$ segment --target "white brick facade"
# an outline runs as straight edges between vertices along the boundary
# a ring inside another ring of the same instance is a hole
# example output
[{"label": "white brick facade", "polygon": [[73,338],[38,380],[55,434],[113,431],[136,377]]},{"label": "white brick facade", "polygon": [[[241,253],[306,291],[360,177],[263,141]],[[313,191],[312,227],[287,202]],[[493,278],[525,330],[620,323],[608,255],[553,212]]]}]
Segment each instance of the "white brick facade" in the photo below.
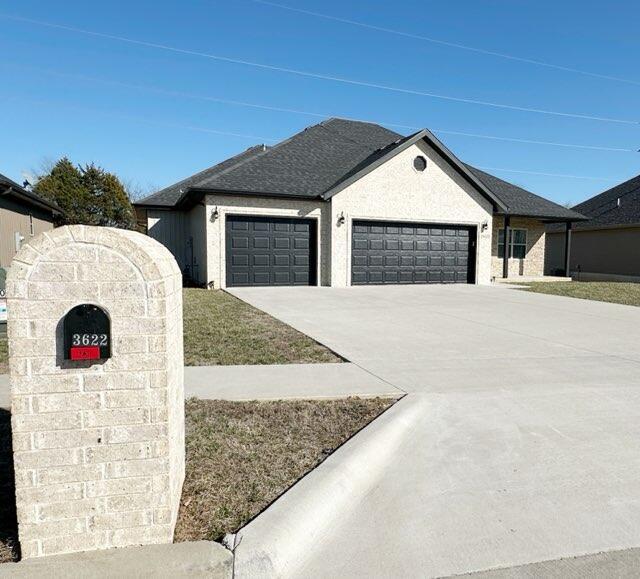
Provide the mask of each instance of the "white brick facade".
[{"label": "white brick facade", "polygon": [[[12,420],[19,533],[23,558],[96,549],[172,541],[184,474],[184,416],[181,272],[168,250],[149,237],[133,232],[98,227],[68,226],[41,235],[22,248],[11,267],[7,281],[9,357],[12,391]],[[63,359],[61,319],[79,303],[95,304],[107,311],[111,321],[112,357],[102,363],[72,362]]]}]

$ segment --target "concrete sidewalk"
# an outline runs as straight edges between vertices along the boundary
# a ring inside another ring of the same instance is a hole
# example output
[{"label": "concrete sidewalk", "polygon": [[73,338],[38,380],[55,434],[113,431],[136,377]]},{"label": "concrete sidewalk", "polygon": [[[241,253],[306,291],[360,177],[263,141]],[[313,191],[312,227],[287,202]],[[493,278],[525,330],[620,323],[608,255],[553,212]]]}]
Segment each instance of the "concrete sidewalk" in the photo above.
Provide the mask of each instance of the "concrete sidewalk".
[{"label": "concrete sidewalk", "polygon": [[[405,393],[354,364],[346,363],[333,363],[329,364],[295,364],[281,365],[185,367],[185,396],[205,399],[242,400],[308,399],[322,399],[341,398],[350,396],[365,397],[400,397]],[[0,408],[10,408],[9,375],[0,375]]]},{"label": "concrete sidewalk", "polygon": [[243,400],[260,400],[297,398],[306,399],[339,398],[350,396],[367,397],[401,397],[404,392],[378,378],[354,364],[346,363],[331,363],[329,364],[304,364],[241,366],[219,366],[189,367],[185,368],[185,395],[206,399]]}]

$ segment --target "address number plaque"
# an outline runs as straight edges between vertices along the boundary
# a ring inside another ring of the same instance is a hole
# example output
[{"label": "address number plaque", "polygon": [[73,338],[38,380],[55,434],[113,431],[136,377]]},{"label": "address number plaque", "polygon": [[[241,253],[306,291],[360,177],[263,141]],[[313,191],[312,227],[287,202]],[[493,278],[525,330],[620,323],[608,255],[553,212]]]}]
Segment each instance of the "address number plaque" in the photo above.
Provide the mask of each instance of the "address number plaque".
[{"label": "address number plaque", "polygon": [[111,341],[110,320],[108,314],[99,306],[91,304],[81,304],[70,310],[66,315],[63,322],[64,344],[64,359],[78,361],[107,359],[111,357]]}]

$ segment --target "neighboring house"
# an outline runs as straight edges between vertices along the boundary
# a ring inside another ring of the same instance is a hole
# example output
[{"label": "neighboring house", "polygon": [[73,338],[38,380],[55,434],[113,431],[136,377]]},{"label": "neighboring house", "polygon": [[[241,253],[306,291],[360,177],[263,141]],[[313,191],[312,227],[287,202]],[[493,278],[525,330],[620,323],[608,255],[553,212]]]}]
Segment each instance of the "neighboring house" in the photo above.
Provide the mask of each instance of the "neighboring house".
[{"label": "neighboring house", "polygon": [[24,240],[53,228],[55,216],[61,214],[61,210],[56,205],[26,189],[0,173],[0,268],[7,268]]},{"label": "neighboring house", "polygon": [[[365,284],[430,283],[489,283],[493,277],[543,276],[546,222],[568,223],[583,219],[581,215],[461,162],[427,129],[405,137],[377,125],[333,118],[315,125],[272,147],[257,146],[135,203],[139,218],[150,235],[171,249],[186,275],[210,287],[265,285],[328,285],[336,287]],[[505,220],[509,233],[506,253],[503,245]]]},{"label": "neighboring house", "polygon": [[[572,275],[578,279],[591,280],[640,281],[640,175],[591,198],[572,208],[590,218],[588,222],[575,225],[571,233],[570,254],[570,267]],[[547,263],[545,269],[547,273],[552,274],[563,267],[565,258],[564,235],[551,225],[547,234]]]}]

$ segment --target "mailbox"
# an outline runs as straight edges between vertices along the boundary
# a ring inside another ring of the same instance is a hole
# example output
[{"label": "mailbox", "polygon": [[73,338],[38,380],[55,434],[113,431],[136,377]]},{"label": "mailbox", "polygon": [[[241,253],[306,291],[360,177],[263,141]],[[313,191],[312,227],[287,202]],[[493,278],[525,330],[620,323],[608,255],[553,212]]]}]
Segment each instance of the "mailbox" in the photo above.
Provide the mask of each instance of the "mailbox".
[{"label": "mailbox", "polygon": [[91,304],[83,304],[75,307],[68,312],[64,318],[63,324],[64,342],[64,359],[78,361],[107,359],[111,357],[111,343],[110,320],[108,315],[101,307]]}]

